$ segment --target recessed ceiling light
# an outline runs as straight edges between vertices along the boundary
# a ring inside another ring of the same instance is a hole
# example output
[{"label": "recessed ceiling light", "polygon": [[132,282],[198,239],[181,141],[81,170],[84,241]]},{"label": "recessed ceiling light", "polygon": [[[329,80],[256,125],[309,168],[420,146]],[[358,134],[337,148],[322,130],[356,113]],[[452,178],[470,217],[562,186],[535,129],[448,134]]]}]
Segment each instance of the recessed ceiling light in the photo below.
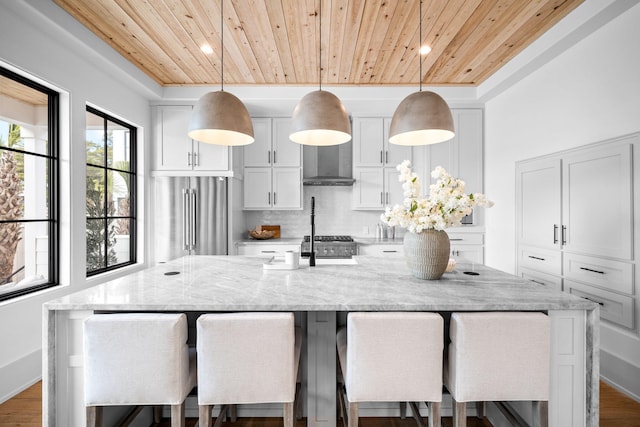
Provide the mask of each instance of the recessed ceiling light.
[{"label": "recessed ceiling light", "polygon": [[213,50],[211,46],[207,44],[203,45],[202,44],[201,48],[200,48],[203,53],[208,54],[212,54],[213,52]]},{"label": "recessed ceiling light", "polygon": [[419,53],[422,55],[426,55],[431,52],[431,47],[427,45],[424,45],[420,47]]}]

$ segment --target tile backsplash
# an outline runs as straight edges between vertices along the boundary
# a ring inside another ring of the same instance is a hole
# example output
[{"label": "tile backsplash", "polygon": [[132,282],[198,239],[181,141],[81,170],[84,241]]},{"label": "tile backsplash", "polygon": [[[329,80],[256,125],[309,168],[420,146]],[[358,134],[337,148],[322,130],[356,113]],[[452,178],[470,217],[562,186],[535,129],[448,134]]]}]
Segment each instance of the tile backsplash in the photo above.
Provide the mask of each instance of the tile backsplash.
[{"label": "tile backsplash", "polygon": [[352,210],[352,197],[353,187],[327,186],[304,186],[303,199],[304,211],[245,211],[247,227],[252,228],[258,225],[281,225],[281,238],[299,238],[310,233],[310,214],[311,196],[315,197],[315,225],[316,235],[349,235],[359,237],[375,237],[376,231],[376,226],[380,221],[381,211],[366,211]]}]

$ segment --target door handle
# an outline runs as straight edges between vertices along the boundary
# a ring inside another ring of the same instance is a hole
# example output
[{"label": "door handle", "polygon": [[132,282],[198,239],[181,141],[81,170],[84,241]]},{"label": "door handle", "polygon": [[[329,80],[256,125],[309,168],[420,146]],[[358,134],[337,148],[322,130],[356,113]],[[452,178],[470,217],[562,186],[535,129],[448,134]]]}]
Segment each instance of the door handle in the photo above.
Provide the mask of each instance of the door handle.
[{"label": "door handle", "polygon": [[188,221],[189,217],[188,208],[188,198],[187,189],[182,189],[182,242],[183,250],[188,250],[187,240],[188,228]]},{"label": "door handle", "polygon": [[196,239],[197,211],[197,195],[196,190],[192,189],[190,190],[191,194],[191,222],[190,226],[191,236],[190,249],[195,249],[197,243]]}]

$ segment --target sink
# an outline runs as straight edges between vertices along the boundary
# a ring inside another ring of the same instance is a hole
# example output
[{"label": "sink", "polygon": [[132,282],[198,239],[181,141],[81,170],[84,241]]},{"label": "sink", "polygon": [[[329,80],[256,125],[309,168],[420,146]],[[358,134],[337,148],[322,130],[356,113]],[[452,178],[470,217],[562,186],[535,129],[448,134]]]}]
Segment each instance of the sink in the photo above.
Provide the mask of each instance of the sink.
[{"label": "sink", "polygon": [[[356,259],[352,258],[316,258],[316,266],[329,265],[358,265]],[[308,266],[309,262],[308,258],[300,258],[300,265]]]}]

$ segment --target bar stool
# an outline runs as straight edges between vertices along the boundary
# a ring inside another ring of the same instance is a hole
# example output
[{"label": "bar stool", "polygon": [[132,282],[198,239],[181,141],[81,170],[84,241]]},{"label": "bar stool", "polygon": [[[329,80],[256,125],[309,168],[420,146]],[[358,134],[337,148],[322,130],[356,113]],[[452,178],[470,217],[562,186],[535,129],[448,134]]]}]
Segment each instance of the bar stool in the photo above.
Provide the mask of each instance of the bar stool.
[{"label": "bar stool", "polygon": [[185,426],[185,399],[196,383],[196,351],[190,351],[187,345],[187,320],[185,314],[138,313],[93,314],[84,321],[84,342],[83,347],[84,361],[85,404],[87,411],[87,426],[101,426],[103,406],[137,405],[126,418],[127,423],[136,417],[144,405],[171,405],[171,427]]},{"label": "bar stool", "polygon": [[294,427],[294,410],[296,398],[296,386],[302,338],[301,328],[295,328],[293,313],[248,313],[237,313],[204,314],[197,319],[197,327],[198,389],[199,427],[210,427],[212,419],[212,407],[217,404],[224,405],[216,423],[225,416],[229,405],[261,403],[283,403],[284,427]]},{"label": "bar stool", "polygon": [[418,425],[423,425],[416,402],[423,401],[428,403],[429,411],[428,418],[429,426],[440,426],[441,417],[440,410],[442,395],[443,319],[439,314],[410,312],[381,312],[359,313],[348,313],[346,328],[341,328],[337,334],[337,349],[343,387],[339,385],[340,401],[343,419],[347,420],[348,427],[358,427],[358,403],[363,402],[401,402],[401,416],[403,411],[403,402],[409,402]]},{"label": "bar stool", "polygon": [[[450,325],[450,343],[448,351],[448,358],[445,363],[445,384],[453,399],[453,426],[458,427],[466,426],[466,402],[534,401],[533,425],[547,425],[550,372],[550,320],[544,313],[514,312],[479,312],[477,313],[452,313]],[[500,402],[497,406],[510,418],[509,413]],[[483,417],[483,406],[478,405],[479,417]]]}]

